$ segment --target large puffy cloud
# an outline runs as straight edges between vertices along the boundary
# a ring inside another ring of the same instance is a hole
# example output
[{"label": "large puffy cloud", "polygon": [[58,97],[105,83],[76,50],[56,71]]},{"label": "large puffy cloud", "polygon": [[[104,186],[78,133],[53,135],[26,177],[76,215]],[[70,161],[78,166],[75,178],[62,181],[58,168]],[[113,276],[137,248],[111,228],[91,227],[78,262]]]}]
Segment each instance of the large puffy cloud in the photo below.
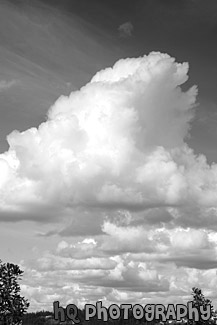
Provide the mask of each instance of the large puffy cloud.
[{"label": "large puffy cloud", "polygon": [[195,86],[184,92],[180,87],[187,79],[188,63],[178,64],[169,55],[153,52],[147,56],[117,61],[113,68],[108,68],[97,73],[88,84],[68,97],[61,96],[50,109],[48,115],[48,120],[38,127],[22,132],[14,131],[8,137],[9,151],[1,155],[0,159],[2,177],[0,181],[1,201],[0,207],[2,215],[11,210],[23,212],[29,211],[34,204],[34,209],[51,204],[57,207],[86,207],[112,209],[143,210],[150,207],[198,203],[205,206],[216,206],[217,198],[217,165],[209,166],[203,156],[195,156],[192,150],[185,143],[193,116],[197,90]]}]

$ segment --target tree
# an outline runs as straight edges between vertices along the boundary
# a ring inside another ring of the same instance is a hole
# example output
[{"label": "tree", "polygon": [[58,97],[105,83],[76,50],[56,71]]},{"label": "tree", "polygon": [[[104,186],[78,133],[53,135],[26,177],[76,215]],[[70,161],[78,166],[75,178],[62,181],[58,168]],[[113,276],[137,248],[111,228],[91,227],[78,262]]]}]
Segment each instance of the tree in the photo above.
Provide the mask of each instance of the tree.
[{"label": "tree", "polygon": [[210,324],[212,320],[206,321],[201,318],[200,307],[201,305],[205,310],[208,308],[212,309],[211,310],[211,317],[213,314],[213,308],[212,303],[210,299],[206,299],[203,294],[201,289],[194,287],[192,289],[193,300],[192,300],[188,302],[192,302],[192,307],[196,307],[199,313],[199,320],[197,321],[192,320],[188,319],[188,324],[194,324],[201,325]]},{"label": "tree", "polygon": [[20,295],[20,286],[18,282],[23,274],[18,265],[13,264],[9,263],[3,263],[0,259],[0,323],[4,325],[21,324],[23,315],[27,310],[29,306],[29,302]]}]

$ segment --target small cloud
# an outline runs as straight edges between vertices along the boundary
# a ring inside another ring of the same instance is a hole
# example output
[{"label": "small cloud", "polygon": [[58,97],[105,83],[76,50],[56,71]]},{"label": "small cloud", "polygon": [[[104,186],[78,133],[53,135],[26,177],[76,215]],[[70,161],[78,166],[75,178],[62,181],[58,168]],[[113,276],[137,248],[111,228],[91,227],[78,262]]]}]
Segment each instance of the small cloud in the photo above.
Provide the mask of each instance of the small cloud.
[{"label": "small cloud", "polygon": [[121,37],[128,38],[126,37],[131,37],[132,35],[133,30],[134,28],[132,23],[130,22],[126,22],[122,24],[121,24],[118,29],[119,33],[119,36]]},{"label": "small cloud", "polygon": [[0,92],[6,90],[10,88],[15,84],[18,82],[15,80],[8,81],[2,80],[0,82]]}]

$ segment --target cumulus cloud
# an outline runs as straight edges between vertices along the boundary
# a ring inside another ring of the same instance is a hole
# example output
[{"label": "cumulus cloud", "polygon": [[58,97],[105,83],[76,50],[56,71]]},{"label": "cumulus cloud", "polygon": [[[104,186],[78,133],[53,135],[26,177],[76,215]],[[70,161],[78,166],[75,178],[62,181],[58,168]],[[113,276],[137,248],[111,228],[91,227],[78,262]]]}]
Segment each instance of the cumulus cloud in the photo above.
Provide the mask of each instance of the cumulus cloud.
[{"label": "cumulus cloud", "polygon": [[129,21],[127,22],[126,22],[120,25],[118,29],[119,35],[121,37],[122,37],[126,38],[132,36],[133,28],[134,30],[133,24]]},{"label": "cumulus cloud", "polygon": [[[125,239],[125,233],[131,233],[128,227],[124,233],[122,226],[116,226],[116,230],[108,234],[111,229],[111,225],[105,224],[103,228],[108,233],[103,237],[88,238],[72,243],[68,241],[61,241],[53,252],[46,252],[23,266],[25,270],[25,291],[27,296],[31,295],[31,299],[37,300],[38,294],[43,301],[47,301],[47,306],[51,305],[52,298],[56,293],[63,304],[75,302],[80,306],[87,302],[94,302],[100,299],[107,305],[118,301],[134,303],[157,303],[186,302],[190,294],[189,290],[193,286],[201,286],[213,294],[216,283],[216,236],[212,233],[203,232],[202,239],[197,230],[190,229],[188,230],[178,229],[153,228],[143,232],[144,238],[128,235],[130,246]],[[143,249],[148,240],[152,241],[152,250]],[[112,244],[114,240],[116,250],[107,250],[108,241]],[[180,244],[183,240],[190,242],[190,246]],[[132,234],[135,233],[135,229],[131,229]],[[137,244],[138,250],[134,250]],[[31,282],[34,277],[34,284]],[[199,240],[199,244],[194,242]],[[73,289],[73,298],[71,294]],[[47,300],[44,299],[47,294]]]},{"label": "cumulus cloud", "polygon": [[[41,235],[46,236],[57,234],[65,238],[54,251],[41,254],[36,261],[24,262],[27,275],[24,289],[34,297],[36,305],[39,294],[47,302],[55,296],[61,297],[67,303],[73,290],[74,302],[80,304],[100,299],[110,303],[122,296],[125,301],[158,302],[152,292],[158,292],[162,303],[170,295],[176,303],[179,295],[185,300],[192,283],[201,283],[210,291],[213,287],[207,279],[216,267],[217,237],[215,232],[217,224],[217,164],[208,165],[204,155],[196,155],[186,142],[195,113],[197,90],[195,85],[185,92],[181,86],[188,80],[188,63],[175,63],[174,57],[157,52],[153,52],[146,56],[120,60],[112,67],[98,72],[87,85],[67,96],[61,96],[49,110],[47,120],[37,128],[32,128],[22,132],[14,131],[8,136],[9,150],[0,155],[0,221],[34,220],[40,222],[55,223],[50,231]],[[34,277],[35,287],[29,281]],[[146,298],[141,299],[145,291]]]},{"label": "cumulus cloud", "polygon": [[174,231],[171,237],[171,241],[172,247],[179,250],[182,249],[201,249],[206,248],[209,244],[208,240],[208,236],[206,232],[202,230],[198,230],[190,229],[186,230],[181,229]]},{"label": "cumulus cloud", "polygon": [[48,234],[58,233],[63,236],[78,235],[102,235],[102,222],[109,216],[110,221],[120,210],[131,211],[132,217],[131,224],[166,224],[195,227],[204,226],[209,219],[213,227],[216,223],[217,181],[217,165],[207,165],[206,158],[202,155],[196,156],[191,148],[186,144],[185,139],[189,136],[190,124],[194,116],[197,91],[195,86],[184,92],[180,86],[188,79],[188,63],[180,64],[166,54],[154,52],[144,57],[120,60],[112,67],[98,72],[89,83],[78,91],[73,91],[68,97],[64,96],[60,97],[48,112],[48,120],[36,128],[32,128],[23,132],[14,131],[8,136],[9,150],[0,156],[0,189],[1,193],[0,212],[0,219],[6,221],[27,219],[46,222],[58,219],[66,218],[70,220],[66,226],[49,232]]},{"label": "cumulus cloud", "polygon": [[[102,229],[105,235],[96,237],[85,238],[80,241],[61,241],[53,252],[45,252],[35,259],[23,265],[25,272],[25,293],[37,304],[38,297],[47,302],[46,306],[50,308],[52,299],[56,295],[63,304],[75,302],[82,307],[87,302],[95,303],[96,300],[102,300],[105,305],[113,303],[140,303],[186,303],[190,294],[189,290],[193,286],[199,286],[205,289],[211,295],[215,297],[214,289],[216,284],[216,268],[217,238],[216,233],[205,230],[185,229],[181,228],[171,229],[151,227],[147,229],[139,227],[132,227],[121,224],[105,221]],[[30,281],[34,277],[34,286]],[[73,297],[70,295],[73,290]]]},{"label": "cumulus cloud", "polygon": [[203,156],[195,156],[192,150],[185,143],[193,116],[197,90],[195,86],[184,92],[180,87],[187,79],[188,63],[180,64],[166,54],[152,53],[150,55],[135,59],[120,60],[114,66],[97,73],[88,84],[68,97],[61,96],[48,112],[48,120],[37,128],[32,128],[23,132],[14,131],[8,137],[9,151],[1,155],[1,170],[4,175],[1,179],[0,186],[3,196],[1,206],[2,213],[14,207],[22,210],[31,203],[40,206],[48,202],[59,206],[76,207],[101,207],[112,209],[140,210],[159,205],[174,205],[193,202],[208,206],[216,206],[217,169],[216,165],[209,166]]}]

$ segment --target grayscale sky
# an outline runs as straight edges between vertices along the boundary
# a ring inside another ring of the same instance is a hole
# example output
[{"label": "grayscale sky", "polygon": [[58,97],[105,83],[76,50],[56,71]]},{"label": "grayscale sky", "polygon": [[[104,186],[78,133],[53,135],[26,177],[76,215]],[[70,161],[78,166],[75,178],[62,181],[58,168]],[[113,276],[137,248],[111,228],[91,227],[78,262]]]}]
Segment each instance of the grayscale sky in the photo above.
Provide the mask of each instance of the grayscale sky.
[{"label": "grayscale sky", "polygon": [[31,302],[30,310],[52,309],[52,302],[59,299],[63,305],[70,301],[80,306],[87,302],[101,300],[105,303],[180,303],[188,301],[192,286],[199,286],[217,304],[215,288],[217,283],[217,127],[217,0],[41,0],[0,0],[0,259],[20,264],[25,272],[21,290]]}]

